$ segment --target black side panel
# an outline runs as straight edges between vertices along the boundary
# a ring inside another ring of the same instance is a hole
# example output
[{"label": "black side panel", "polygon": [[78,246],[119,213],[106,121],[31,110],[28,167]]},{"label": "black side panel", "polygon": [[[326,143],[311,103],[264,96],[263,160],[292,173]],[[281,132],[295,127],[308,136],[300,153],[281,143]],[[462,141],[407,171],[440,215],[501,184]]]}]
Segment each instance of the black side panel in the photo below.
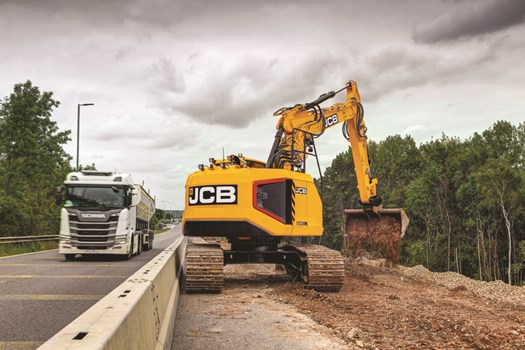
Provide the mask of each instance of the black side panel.
[{"label": "black side panel", "polygon": [[256,197],[257,195],[256,206],[266,214],[270,213],[270,216],[274,216],[278,218],[277,220],[281,221],[286,224],[292,224],[292,216],[291,214],[293,189],[293,181],[289,179],[276,182],[257,184],[257,190]]},{"label": "black side panel", "polygon": [[248,222],[244,221],[186,221],[184,225],[184,230],[183,234],[186,236],[206,236],[217,237],[258,236],[270,236],[267,232]]},{"label": "black side panel", "polygon": [[293,180],[288,179],[287,181],[286,179],[286,189],[285,194],[286,192],[285,202],[286,200],[285,207],[286,212],[285,217],[285,223],[288,224],[292,224],[292,200],[293,202],[292,196],[295,196],[294,188],[293,184]]}]

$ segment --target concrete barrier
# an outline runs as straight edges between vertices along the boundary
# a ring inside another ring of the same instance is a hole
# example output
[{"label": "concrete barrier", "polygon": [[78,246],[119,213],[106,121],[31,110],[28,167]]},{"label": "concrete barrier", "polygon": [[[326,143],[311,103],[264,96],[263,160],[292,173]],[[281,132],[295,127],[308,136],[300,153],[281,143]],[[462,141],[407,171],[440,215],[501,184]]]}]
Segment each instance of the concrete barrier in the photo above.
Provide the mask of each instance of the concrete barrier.
[{"label": "concrete barrier", "polygon": [[186,238],[181,236],[178,240],[159,254],[119,286],[41,346],[40,350],[57,350],[66,349],[85,350],[105,349],[109,350],[136,349],[170,349],[172,333],[180,291],[179,283],[183,269],[184,257],[186,245]]}]

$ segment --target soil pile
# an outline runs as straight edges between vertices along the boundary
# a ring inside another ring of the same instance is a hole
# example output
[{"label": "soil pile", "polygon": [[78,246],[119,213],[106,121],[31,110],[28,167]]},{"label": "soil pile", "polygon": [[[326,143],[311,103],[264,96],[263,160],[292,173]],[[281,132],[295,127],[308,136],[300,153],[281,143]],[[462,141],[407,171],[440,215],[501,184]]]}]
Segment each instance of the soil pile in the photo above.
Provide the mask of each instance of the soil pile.
[{"label": "soil pile", "polygon": [[399,267],[395,268],[384,267],[386,260],[369,260],[363,258],[347,261],[346,278],[342,290],[338,293],[320,293],[306,289],[298,283],[275,286],[275,292],[272,296],[283,302],[293,305],[319,323],[333,330],[336,335],[351,345],[366,349],[525,349],[525,287],[508,286],[501,282],[486,282],[476,281],[455,273],[433,273],[421,266],[410,268]]}]

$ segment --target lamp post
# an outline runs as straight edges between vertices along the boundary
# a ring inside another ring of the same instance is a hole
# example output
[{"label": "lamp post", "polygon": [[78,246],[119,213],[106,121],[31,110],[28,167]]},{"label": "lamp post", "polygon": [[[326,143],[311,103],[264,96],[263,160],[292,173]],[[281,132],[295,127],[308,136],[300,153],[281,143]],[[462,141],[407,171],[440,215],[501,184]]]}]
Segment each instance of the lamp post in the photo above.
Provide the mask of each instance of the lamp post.
[{"label": "lamp post", "polygon": [[78,104],[77,107],[77,145],[76,164],[76,169],[78,172],[79,168],[79,141],[80,121],[80,107],[83,106],[92,106],[95,104],[93,103],[86,103],[84,104]]}]

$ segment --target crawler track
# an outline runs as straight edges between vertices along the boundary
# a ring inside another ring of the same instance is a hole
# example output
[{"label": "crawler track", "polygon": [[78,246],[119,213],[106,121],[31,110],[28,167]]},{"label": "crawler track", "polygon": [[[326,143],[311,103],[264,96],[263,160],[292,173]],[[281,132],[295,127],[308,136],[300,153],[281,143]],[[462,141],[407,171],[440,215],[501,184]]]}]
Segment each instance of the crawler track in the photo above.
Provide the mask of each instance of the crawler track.
[{"label": "crawler track", "polygon": [[318,291],[339,291],[343,285],[345,272],[343,259],[340,252],[318,245],[304,245],[300,246],[287,246],[287,249],[292,249],[298,251],[301,256],[302,266],[301,277],[306,283],[308,288],[312,288]]},{"label": "crawler track", "polygon": [[192,244],[187,247],[185,286],[187,292],[221,292],[224,282],[224,274],[223,267],[224,261],[223,252],[219,244]]}]

